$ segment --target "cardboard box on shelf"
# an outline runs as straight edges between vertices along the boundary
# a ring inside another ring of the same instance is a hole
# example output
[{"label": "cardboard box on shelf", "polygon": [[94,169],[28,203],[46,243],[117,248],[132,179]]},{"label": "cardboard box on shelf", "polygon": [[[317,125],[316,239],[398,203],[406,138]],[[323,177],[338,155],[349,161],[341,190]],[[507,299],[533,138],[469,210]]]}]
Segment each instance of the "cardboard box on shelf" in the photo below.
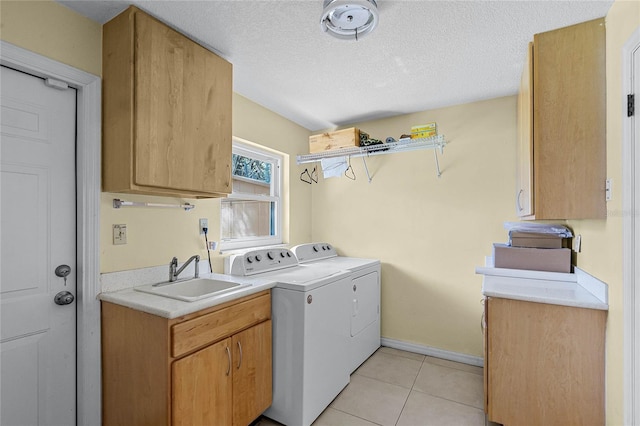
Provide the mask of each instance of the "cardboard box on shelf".
[{"label": "cardboard box on shelf", "polygon": [[514,247],[503,244],[494,243],[493,248],[494,267],[498,268],[517,269],[570,273],[571,271],[571,249],[567,248],[536,248]]},{"label": "cardboard box on shelf", "polygon": [[309,136],[309,143],[310,153],[317,153],[344,148],[358,147],[360,144],[360,131],[356,128],[349,128],[332,132],[327,132],[315,135]]},{"label": "cardboard box on shelf", "polygon": [[522,232],[510,232],[510,245],[514,247],[545,248],[570,248],[571,239],[557,236],[553,234]]}]

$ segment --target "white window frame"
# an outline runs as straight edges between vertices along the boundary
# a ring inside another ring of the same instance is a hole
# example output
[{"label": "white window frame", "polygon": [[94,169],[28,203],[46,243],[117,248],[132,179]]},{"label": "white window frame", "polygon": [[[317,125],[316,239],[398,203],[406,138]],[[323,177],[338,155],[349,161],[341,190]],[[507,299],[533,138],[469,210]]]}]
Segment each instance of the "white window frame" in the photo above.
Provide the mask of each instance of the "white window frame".
[{"label": "white window frame", "polygon": [[222,238],[222,228],[221,231],[221,251],[244,249],[282,244],[283,240],[282,231],[283,204],[282,189],[282,175],[283,171],[282,166],[284,158],[282,154],[262,148],[255,144],[233,137],[232,153],[274,164],[271,176],[272,182],[272,195],[248,194],[241,193],[239,194],[233,192],[221,201],[221,218],[220,222],[222,227],[222,204],[227,200],[245,200],[266,201],[275,203],[274,225],[275,235],[263,237],[254,237],[238,238],[230,240],[226,240]]}]

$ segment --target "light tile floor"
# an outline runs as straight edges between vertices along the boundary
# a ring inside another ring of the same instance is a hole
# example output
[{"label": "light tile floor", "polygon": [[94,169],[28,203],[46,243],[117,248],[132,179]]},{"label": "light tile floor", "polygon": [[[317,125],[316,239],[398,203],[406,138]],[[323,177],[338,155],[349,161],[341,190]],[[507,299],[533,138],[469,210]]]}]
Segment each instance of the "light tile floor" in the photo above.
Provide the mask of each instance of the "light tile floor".
[{"label": "light tile floor", "polygon": [[[350,383],[335,399],[313,424],[313,426],[424,426],[432,425],[445,426],[485,426],[483,406],[483,373],[482,368],[390,348],[382,347],[352,374]],[[263,417],[255,426],[276,426],[280,424]]]}]

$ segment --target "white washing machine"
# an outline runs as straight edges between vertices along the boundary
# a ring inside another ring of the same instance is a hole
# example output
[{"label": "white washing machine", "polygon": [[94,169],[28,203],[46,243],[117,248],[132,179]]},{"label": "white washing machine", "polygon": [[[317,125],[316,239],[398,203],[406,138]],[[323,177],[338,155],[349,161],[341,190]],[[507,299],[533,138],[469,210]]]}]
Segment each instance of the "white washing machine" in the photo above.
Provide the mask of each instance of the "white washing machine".
[{"label": "white washing machine", "polygon": [[336,268],[350,271],[349,299],[350,325],[350,340],[349,344],[350,352],[349,373],[353,372],[380,347],[380,303],[381,269],[380,260],[338,256],[337,252],[333,246],[327,243],[310,243],[296,246],[291,249],[295,254],[300,264],[321,266],[332,269]]},{"label": "white washing machine", "polygon": [[309,426],[322,412],[349,382],[349,345],[350,333],[347,319],[349,286],[351,282],[349,272],[337,268],[312,265],[300,265],[290,250],[278,248],[253,251],[242,255],[232,256],[225,261],[225,273],[271,280],[277,283],[272,290],[273,358],[273,401],[271,407],[264,413],[267,417],[289,426]]}]

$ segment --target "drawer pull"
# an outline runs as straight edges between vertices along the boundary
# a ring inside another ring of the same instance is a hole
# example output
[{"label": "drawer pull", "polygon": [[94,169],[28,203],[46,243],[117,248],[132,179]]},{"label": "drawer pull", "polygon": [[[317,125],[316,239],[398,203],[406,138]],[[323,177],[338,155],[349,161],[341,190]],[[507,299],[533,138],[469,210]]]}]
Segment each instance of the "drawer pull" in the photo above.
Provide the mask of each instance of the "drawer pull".
[{"label": "drawer pull", "polygon": [[239,342],[238,340],[237,345],[239,349],[239,361],[237,367],[237,369],[240,369],[242,362],[243,356],[242,347],[240,341]]},{"label": "drawer pull", "polygon": [[231,355],[229,347],[228,346],[225,348],[227,353],[228,359],[228,368],[226,374],[226,376],[229,376],[231,369]]}]

